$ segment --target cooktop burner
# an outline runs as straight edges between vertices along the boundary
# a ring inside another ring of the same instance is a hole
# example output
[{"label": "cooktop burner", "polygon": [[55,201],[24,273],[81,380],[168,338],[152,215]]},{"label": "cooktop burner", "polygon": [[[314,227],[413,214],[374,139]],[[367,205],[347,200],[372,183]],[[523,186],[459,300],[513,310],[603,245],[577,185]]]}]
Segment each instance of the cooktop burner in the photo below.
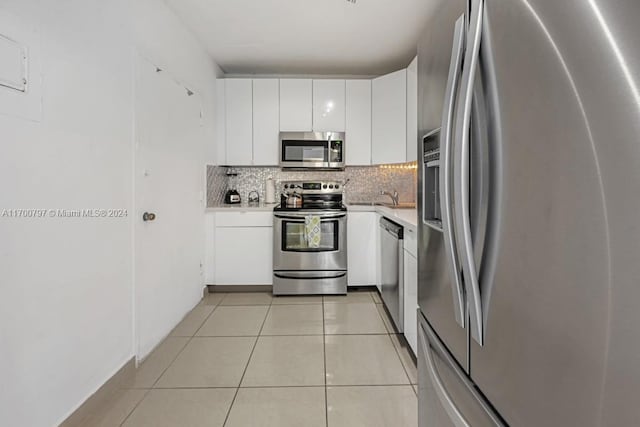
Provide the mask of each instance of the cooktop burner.
[{"label": "cooktop burner", "polygon": [[[343,203],[343,183],[336,181],[288,181],[282,183],[281,203],[273,209],[276,211],[345,211],[347,210]],[[298,196],[302,198],[301,207],[287,207],[286,204],[288,197],[294,195]]]},{"label": "cooktop burner", "polygon": [[341,202],[337,204],[325,205],[319,206],[316,204],[306,204],[303,202],[302,206],[297,208],[287,207],[284,205],[280,204],[274,207],[274,211],[286,212],[287,211],[291,212],[300,211],[347,211],[346,206]]}]

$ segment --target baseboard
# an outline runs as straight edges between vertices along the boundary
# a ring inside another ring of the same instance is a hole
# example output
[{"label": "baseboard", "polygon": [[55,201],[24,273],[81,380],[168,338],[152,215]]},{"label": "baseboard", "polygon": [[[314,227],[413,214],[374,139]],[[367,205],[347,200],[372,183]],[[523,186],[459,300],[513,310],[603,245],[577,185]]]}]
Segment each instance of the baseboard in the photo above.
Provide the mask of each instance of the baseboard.
[{"label": "baseboard", "polygon": [[[210,284],[205,286],[205,293],[223,293],[246,292],[265,292],[272,291],[272,285],[212,285]],[[377,287],[374,285],[358,285],[354,286],[348,286],[348,291],[377,291]]]},{"label": "baseboard", "polygon": [[60,427],[76,427],[85,426],[88,419],[94,414],[96,410],[104,405],[118,390],[122,389],[124,385],[133,380],[135,369],[135,357],[132,357],[110,378],[93,394],[86,399],[79,407],[60,424]]},{"label": "baseboard", "polygon": [[223,293],[246,292],[272,292],[272,285],[207,285],[208,291],[210,293]]},{"label": "baseboard", "polygon": [[348,291],[377,291],[377,289],[376,285],[349,285],[348,287]]}]

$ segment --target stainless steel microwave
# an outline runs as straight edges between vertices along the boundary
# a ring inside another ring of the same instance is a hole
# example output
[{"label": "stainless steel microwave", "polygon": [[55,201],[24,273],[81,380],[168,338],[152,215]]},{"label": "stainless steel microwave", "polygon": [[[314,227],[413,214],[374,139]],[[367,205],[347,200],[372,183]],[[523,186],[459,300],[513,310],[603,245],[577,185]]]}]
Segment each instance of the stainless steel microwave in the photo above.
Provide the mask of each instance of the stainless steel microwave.
[{"label": "stainless steel microwave", "polygon": [[345,147],[344,149],[345,136],[345,132],[280,132],[280,148],[279,153],[280,165],[282,168],[303,169],[322,169],[326,170],[335,169],[344,169],[345,163]]}]

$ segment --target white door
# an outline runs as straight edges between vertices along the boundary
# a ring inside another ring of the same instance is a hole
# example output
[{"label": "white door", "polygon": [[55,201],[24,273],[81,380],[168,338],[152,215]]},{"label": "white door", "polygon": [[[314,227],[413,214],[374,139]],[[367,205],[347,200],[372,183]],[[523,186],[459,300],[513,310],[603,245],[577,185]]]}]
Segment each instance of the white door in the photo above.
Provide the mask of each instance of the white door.
[{"label": "white door", "polygon": [[345,80],[324,79],[326,80],[313,80],[313,130],[317,132],[327,131],[344,132],[345,128]]},{"label": "white door", "polygon": [[307,132],[312,130],[312,80],[308,79],[280,79],[280,131],[292,131]]},{"label": "white door", "polygon": [[225,79],[225,91],[226,143],[226,164],[236,166],[251,166],[253,158],[253,114],[252,79]]},{"label": "white door", "polygon": [[371,93],[371,80],[367,79],[360,80],[346,80],[346,119],[345,125],[346,137],[346,166],[367,165],[371,165],[371,108],[372,104]]},{"label": "white door", "polygon": [[406,162],[406,104],[406,68],[387,75],[376,78],[372,83],[372,164],[399,163]]},{"label": "white door", "polygon": [[274,166],[278,165],[279,124],[279,79],[253,79],[253,165],[258,166]]},{"label": "white door", "polygon": [[[201,120],[201,103],[197,94],[189,95],[185,88],[174,81],[167,71],[159,69],[139,56],[136,62],[135,101],[136,141],[134,165],[135,192],[134,197],[134,249],[137,355],[141,359],[160,342],[202,296],[203,282],[201,267],[204,249],[204,207],[202,199],[204,183],[204,166],[205,140]],[[144,212],[156,214],[154,220],[143,221]]]}]

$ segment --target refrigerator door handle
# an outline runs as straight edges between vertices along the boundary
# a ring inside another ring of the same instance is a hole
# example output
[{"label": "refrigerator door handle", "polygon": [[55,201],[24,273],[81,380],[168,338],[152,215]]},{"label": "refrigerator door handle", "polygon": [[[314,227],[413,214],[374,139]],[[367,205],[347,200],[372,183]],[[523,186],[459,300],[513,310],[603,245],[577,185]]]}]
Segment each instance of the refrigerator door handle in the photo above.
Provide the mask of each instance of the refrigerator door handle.
[{"label": "refrigerator door handle", "polygon": [[465,57],[461,81],[460,98],[456,119],[456,131],[455,135],[458,140],[455,147],[456,163],[460,168],[455,180],[454,185],[456,212],[456,230],[458,234],[458,245],[461,249],[461,256],[467,295],[469,300],[469,310],[471,330],[471,336],[479,345],[483,345],[484,338],[482,305],[479,282],[478,273],[475,263],[471,230],[470,215],[470,134],[473,91],[479,60],[483,18],[484,0],[472,0],[471,5],[469,28]]},{"label": "refrigerator door handle", "polygon": [[[433,383],[435,391],[450,419],[456,427],[471,427],[456,405],[453,399],[448,392],[441,379],[436,368],[431,348],[431,344],[435,341],[429,332],[425,328],[422,322],[418,322],[422,333],[426,339],[420,339],[421,349],[425,355],[427,371]],[[446,350],[439,348],[440,353],[446,355]],[[447,363],[456,363],[449,359]]]},{"label": "refrigerator door handle", "polygon": [[440,173],[440,193],[443,199],[441,205],[442,226],[444,238],[445,253],[449,270],[453,275],[452,291],[453,293],[454,313],[456,321],[461,327],[465,328],[466,320],[465,311],[464,292],[461,274],[461,268],[453,235],[453,226],[451,207],[452,203],[451,192],[451,181],[452,175],[451,158],[454,114],[456,98],[456,91],[461,73],[464,47],[464,33],[465,17],[463,13],[456,21],[454,35],[451,60],[446,88],[445,102],[443,108],[443,117],[441,126]]}]

